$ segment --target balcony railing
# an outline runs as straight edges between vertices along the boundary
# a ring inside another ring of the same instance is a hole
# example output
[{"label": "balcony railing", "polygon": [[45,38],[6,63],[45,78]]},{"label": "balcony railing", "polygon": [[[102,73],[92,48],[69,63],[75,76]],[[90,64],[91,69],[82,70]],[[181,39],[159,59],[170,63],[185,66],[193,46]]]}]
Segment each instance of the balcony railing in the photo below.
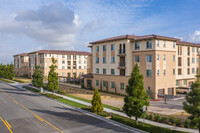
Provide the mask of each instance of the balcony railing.
[{"label": "balcony railing", "polygon": [[119,62],[119,67],[126,67],[126,62]]}]

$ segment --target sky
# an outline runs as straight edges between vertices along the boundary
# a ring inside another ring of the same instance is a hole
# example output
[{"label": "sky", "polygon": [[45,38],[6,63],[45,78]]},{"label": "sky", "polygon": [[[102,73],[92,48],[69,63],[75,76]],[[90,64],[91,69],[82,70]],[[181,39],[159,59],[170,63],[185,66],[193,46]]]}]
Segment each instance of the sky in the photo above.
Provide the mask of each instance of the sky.
[{"label": "sky", "polygon": [[132,35],[142,35],[155,34],[172,37],[176,37],[188,42],[200,43],[200,0],[0,0],[0,63],[6,64],[13,62],[13,55],[23,53],[44,49],[68,50],[91,51],[88,47],[89,42],[116,36],[129,34]]}]

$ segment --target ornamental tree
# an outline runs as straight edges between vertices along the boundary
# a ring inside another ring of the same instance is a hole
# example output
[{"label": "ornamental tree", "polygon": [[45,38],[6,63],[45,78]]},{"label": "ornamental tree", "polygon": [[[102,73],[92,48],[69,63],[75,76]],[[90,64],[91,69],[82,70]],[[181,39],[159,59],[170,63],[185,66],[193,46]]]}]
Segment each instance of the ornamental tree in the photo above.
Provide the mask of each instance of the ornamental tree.
[{"label": "ornamental tree", "polygon": [[138,65],[136,64],[133,69],[132,74],[131,72],[131,77],[128,82],[128,86],[127,84],[126,89],[127,96],[125,96],[124,101],[123,111],[130,117],[135,116],[136,123],[137,125],[138,118],[140,118],[145,114],[146,116],[146,112],[147,111],[143,112],[143,106],[146,106],[146,110],[147,110],[147,106],[149,106],[149,98],[144,88],[143,75],[141,74],[140,73]]},{"label": "ornamental tree", "polygon": [[13,80],[14,76],[15,76],[14,71],[14,66],[15,65],[11,64],[9,65],[8,66],[8,79]]},{"label": "ornamental tree", "polygon": [[35,87],[43,87],[43,77],[44,79],[43,73],[40,69],[40,66],[36,66],[36,68],[32,76],[32,82]]},{"label": "ornamental tree", "polygon": [[186,100],[187,101],[183,102],[183,106],[184,104],[183,109],[188,113],[192,115],[188,118],[191,120],[191,124],[195,126],[199,129],[199,133],[200,133],[200,77],[198,74],[197,77],[197,81],[193,83],[190,89],[191,91],[187,94],[186,99]]},{"label": "ornamental tree", "polygon": [[103,107],[101,99],[100,94],[97,88],[95,88],[92,101],[91,100],[92,107],[93,108],[91,108],[93,112],[97,113],[98,112],[102,112],[103,111]]},{"label": "ornamental tree", "polygon": [[48,85],[47,86],[49,91],[52,91],[52,95],[53,93],[53,92],[59,89],[59,85],[58,78],[59,80],[58,75],[59,74],[55,72],[56,68],[57,68],[56,61],[53,56],[52,61],[52,63],[51,68],[49,72],[48,79]]}]

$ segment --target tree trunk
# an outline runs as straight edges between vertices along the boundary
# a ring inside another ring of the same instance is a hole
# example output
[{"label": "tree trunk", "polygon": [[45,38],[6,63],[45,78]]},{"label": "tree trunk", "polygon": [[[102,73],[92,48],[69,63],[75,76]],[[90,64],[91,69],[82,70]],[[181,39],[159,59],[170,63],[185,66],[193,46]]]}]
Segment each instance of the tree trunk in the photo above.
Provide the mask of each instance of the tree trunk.
[{"label": "tree trunk", "polygon": [[199,133],[200,133],[200,123],[198,127]]},{"label": "tree trunk", "polygon": [[138,123],[138,119],[139,118],[135,117],[135,121],[137,122],[135,122],[137,126]]}]

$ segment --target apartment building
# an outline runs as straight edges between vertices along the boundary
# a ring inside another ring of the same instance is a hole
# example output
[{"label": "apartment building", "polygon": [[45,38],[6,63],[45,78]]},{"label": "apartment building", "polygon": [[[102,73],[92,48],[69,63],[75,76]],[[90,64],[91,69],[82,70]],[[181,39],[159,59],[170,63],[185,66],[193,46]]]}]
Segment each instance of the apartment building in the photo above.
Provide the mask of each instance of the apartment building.
[{"label": "apartment building", "polygon": [[[89,52],[79,51],[72,51],[54,50],[38,50],[40,51],[36,51],[28,53],[28,59],[26,60],[28,65],[28,75],[30,78],[33,74],[37,65],[41,67],[40,68],[43,72],[45,77],[47,78],[50,70],[50,67],[52,63],[52,57],[54,57],[57,61],[56,66],[57,64],[57,68],[56,71],[60,77],[72,77],[76,76],[77,77],[84,74],[87,74],[88,71],[87,66],[87,58],[90,54]],[[16,57],[15,62],[17,65],[17,59]],[[17,72],[17,67],[15,67],[15,68]]]},{"label": "apartment building", "polygon": [[29,64],[28,63],[29,57],[27,53],[23,53],[15,55],[14,56],[14,61],[15,71],[15,75],[20,76],[28,76],[29,68]]},{"label": "apartment building", "polygon": [[125,88],[128,83],[129,78],[133,68],[136,63],[138,64],[140,69],[140,73],[144,75],[144,85],[145,89],[152,93],[153,97],[157,100],[158,96],[169,95],[176,95],[176,87],[188,87],[196,80],[195,76],[199,68],[199,60],[198,53],[200,45],[194,43],[184,42],[177,38],[168,37],[157,35],[136,36],[134,35],[124,35],[92,42],[91,42],[89,47],[91,48],[91,60],[88,66],[92,69],[90,74],[85,75],[84,85],[89,88],[90,87],[96,88],[107,91],[118,93],[125,94]]}]

